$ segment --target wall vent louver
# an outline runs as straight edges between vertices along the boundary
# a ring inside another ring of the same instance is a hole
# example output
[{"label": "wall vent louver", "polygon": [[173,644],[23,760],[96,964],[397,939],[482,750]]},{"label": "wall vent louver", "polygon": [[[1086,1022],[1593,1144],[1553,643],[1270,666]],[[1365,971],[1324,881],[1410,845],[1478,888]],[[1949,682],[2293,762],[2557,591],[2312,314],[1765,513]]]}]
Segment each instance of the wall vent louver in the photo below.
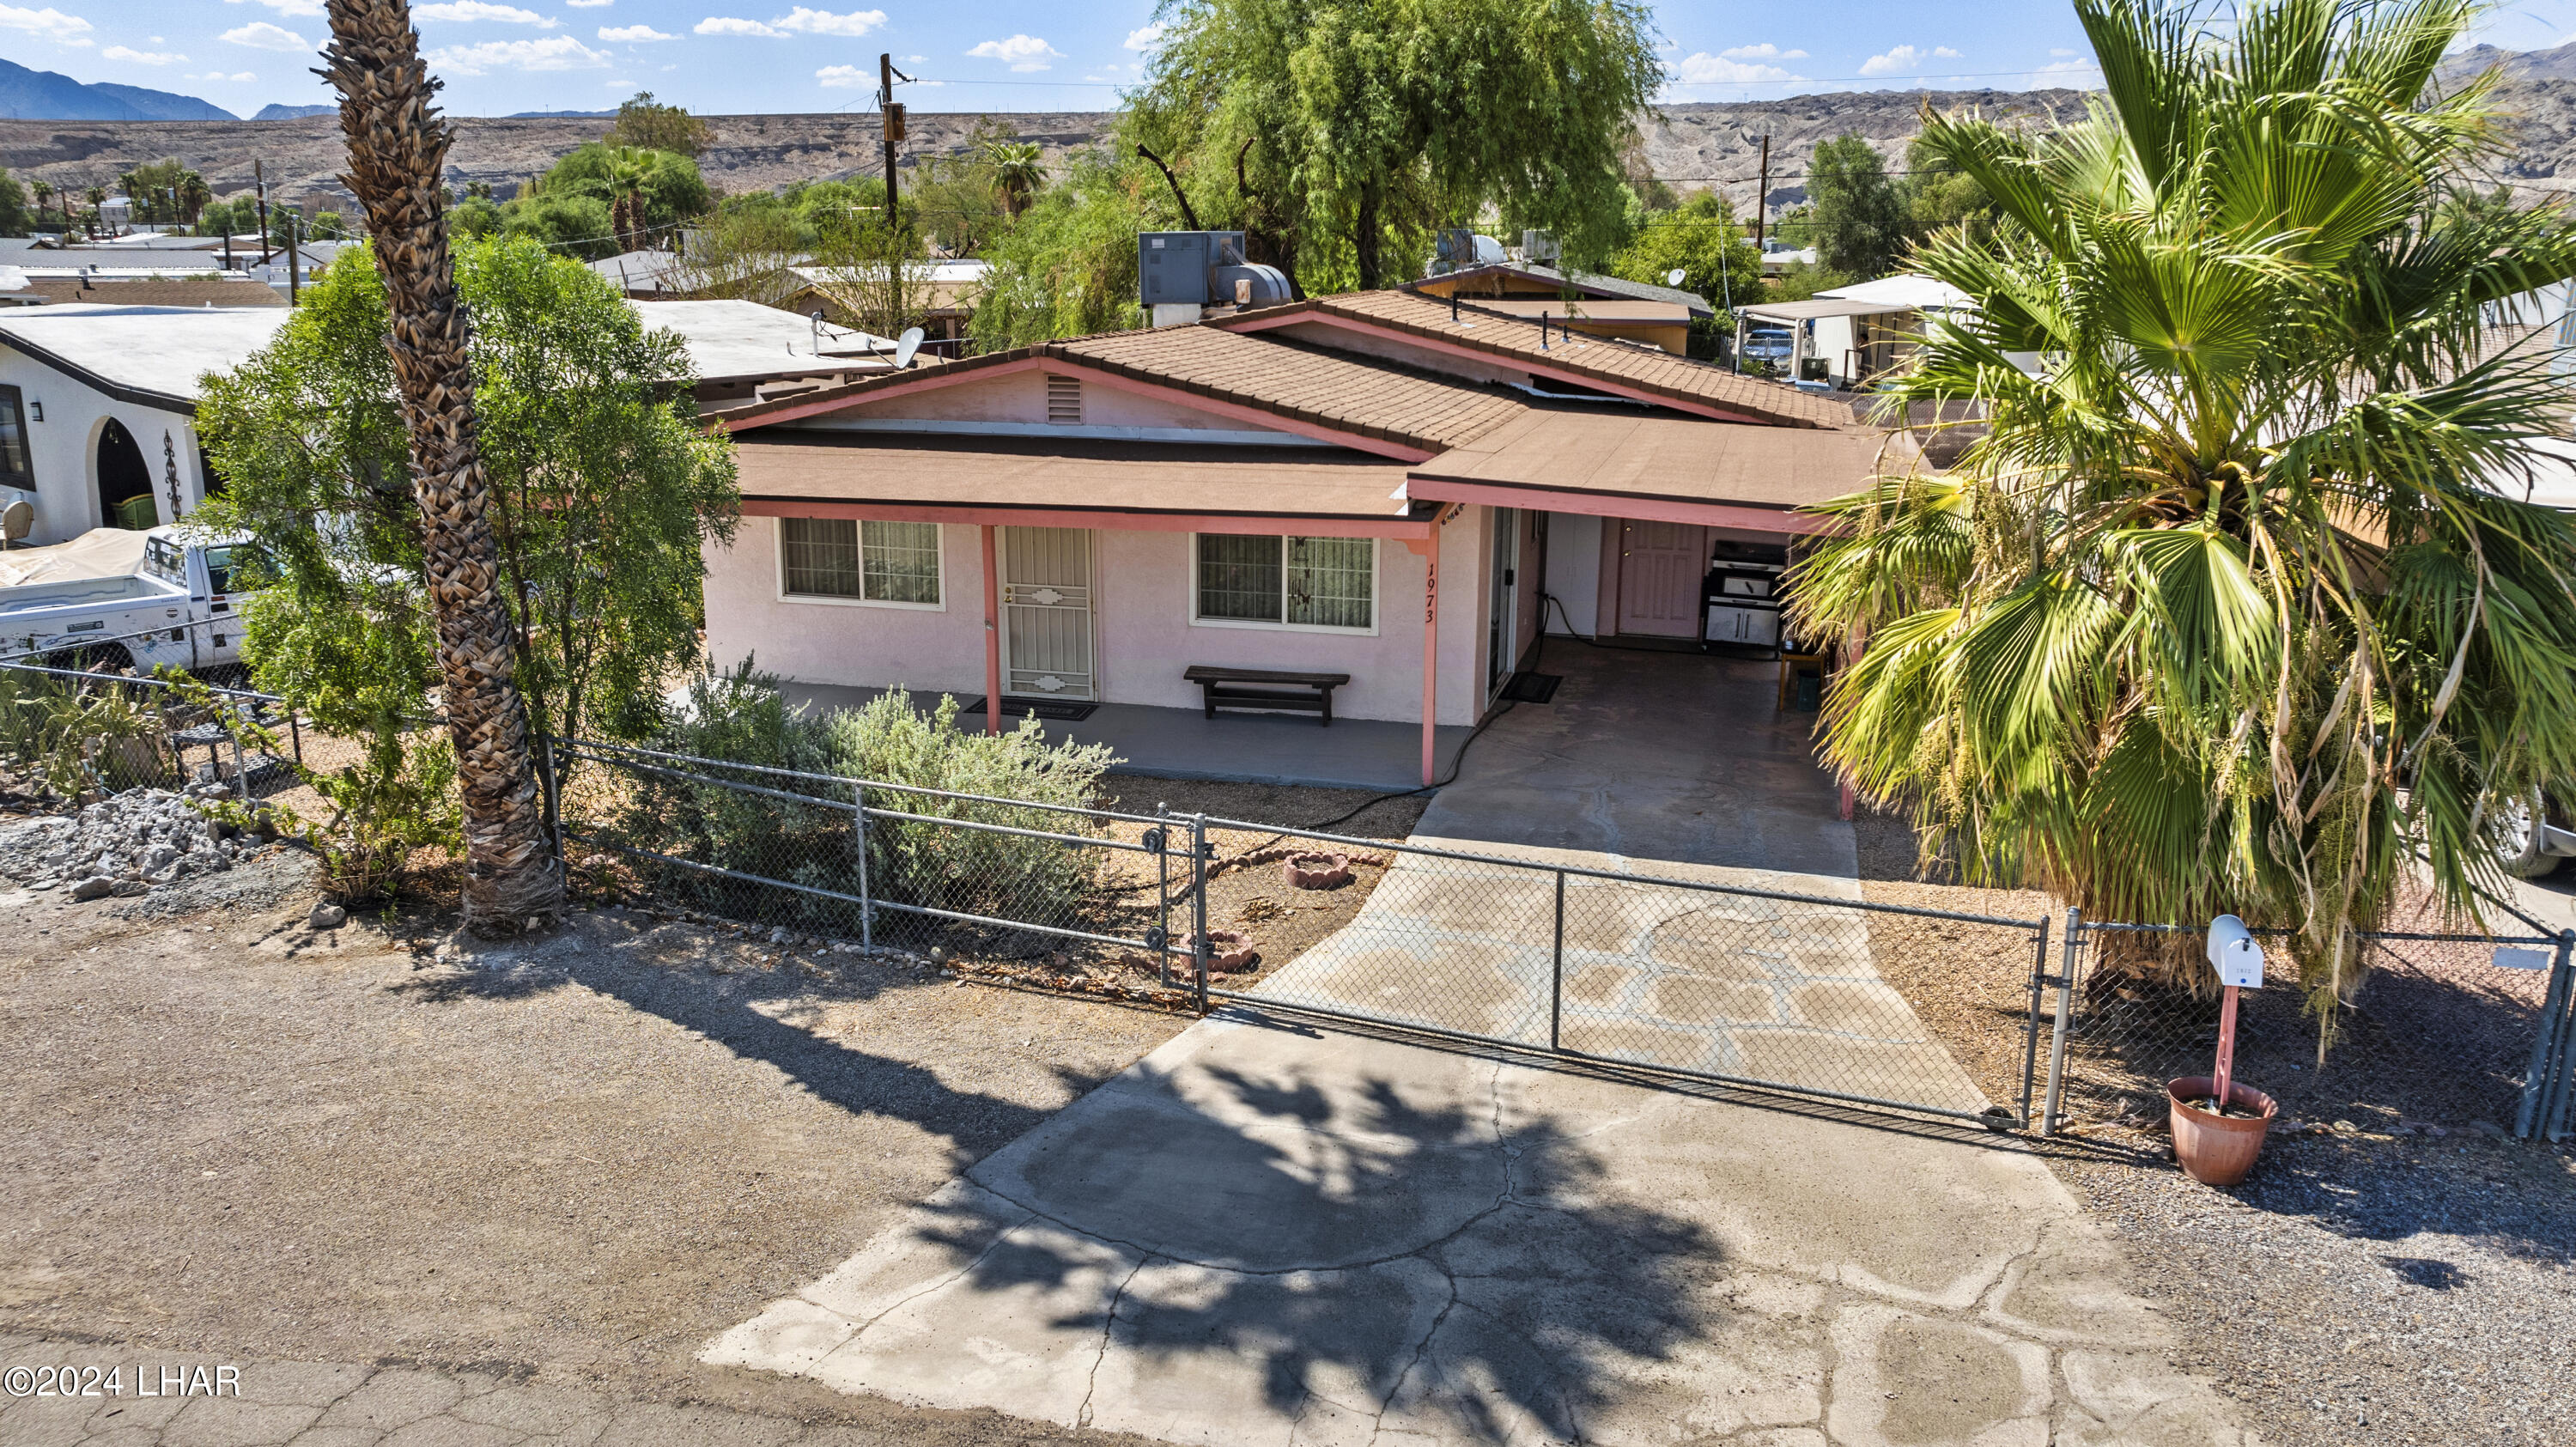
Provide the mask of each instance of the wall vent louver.
[{"label": "wall vent louver", "polygon": [[1046,379],[1046,419],[1049,424],[1080,426],[1083,420],[1081,382],[1078,377],[1050,373]]}]

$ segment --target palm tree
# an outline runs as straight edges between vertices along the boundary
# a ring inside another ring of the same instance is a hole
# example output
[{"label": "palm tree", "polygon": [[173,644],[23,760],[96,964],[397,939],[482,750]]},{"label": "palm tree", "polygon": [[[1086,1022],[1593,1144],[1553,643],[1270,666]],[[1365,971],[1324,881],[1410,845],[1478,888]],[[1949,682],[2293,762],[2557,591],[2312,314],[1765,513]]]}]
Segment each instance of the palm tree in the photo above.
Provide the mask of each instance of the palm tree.
[{"label": "palm tree", "polygon": [[[48,181],[37,179],[31,182],[31,191],[36,201],[38,224],[42,224],[48,202],[54,193],[54,188]],[[68,227],[68,216],[65,225]]]},{"label": "palm tree", "polygon": [[609,183],[612,200],[611,224],[621,252],[640,249],[645,231],[645,206],[641,191],[654,170],[655,158],[653,152],[631,147],[617,147],[608,155]]},{"label": "palm tree", "polygon": [[199,172],[190,169],[180,179],[176,200],[182,212],[178,219],[193,227],[199,222],[205,209],[214,199],[210,186]]},{"label": "palm tree", "polygon": [[446,719],[458,761],[467,846],[466,917],[478,929],[500,933],[555,918],[562,903],[561,866],[548,845],[524,703],[513,682],[514,636],[499,578],[489,490],[478,451],[474,379],[467,351],[467,318],[459,303],[441,202],[443,161],[453,132],[428,104],[434,87],[420,58],[406,0],[330,0],[326,75],[342,96],[340,115],[349,153],[348,182],[362,205],[388,297],[395,375],[410,436],[414,493],[422,522]]},{"label": "palm tree", "polygon": [[1044,185],[1045,177],[1041,146],[1032,142],[995,142],[987,148],[987,157],[1008,212],[1015,220]]},{"label": "palm tree", "polygon": [[2363,977],[2353,932],[2380,924],[2421,865],[2446,912],[2472,919],[2499,883],[2500,812],[2576,775],[2576,535],[2566,518],[2518,498],[2564,398],[2549,349],[2501,349],[2491,318],[2537,286],[2576,274],[2576,233],[2557,207],[2521,211],[2449,201],[2495,144],[2494,72],[2441,95],[2435,66],[2479,10],[2475,0],[2261,0],[2206,28],[2207,10],[2140,0],[2076,0],[2106,80],[2085,121],[2040,139],[1972,116],[1928,117],[1922,144],[1991,194],[2008,222],[1982,244],[1955,230],[1921,245],[1912,264],[1976,298],[1973,318],[1937,324],[1890,405],[1978,401],[1989,429],[1946,476],[1896,476],[1832,508],[1848,528],[1801,566],[1795,585],[1806,618],[1866,650],[1836,681],[1825,719],[1826,757],[1862,793],[1916,810],[1928,851],[1951,848],[1972,878],[2042,882],[2093,916],[2198,923],[2221,911],[2297,931],[2291,946],[2325,1021]]},{"label": "palm tree", "polygon": [[92,239],[96,238],[108,192],[102,184],[93,183],[84,188],[83,197],[90,209],[83,219],[85,228]]}]

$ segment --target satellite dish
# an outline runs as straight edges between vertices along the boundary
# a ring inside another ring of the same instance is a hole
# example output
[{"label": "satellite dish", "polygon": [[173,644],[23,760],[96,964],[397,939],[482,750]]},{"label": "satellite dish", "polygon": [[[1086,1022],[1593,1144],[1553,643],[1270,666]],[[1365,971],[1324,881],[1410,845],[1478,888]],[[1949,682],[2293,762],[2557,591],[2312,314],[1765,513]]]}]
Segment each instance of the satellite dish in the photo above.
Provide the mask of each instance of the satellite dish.
[{"label": "satellite dish", "polygon": [[894,359],[894,369],[901,370],[908,368],[924,338],[924,331],[919,326],[905,329],[898,339]]},{"label": "satellite dish", "polygon": [[24,499],[10,501],[4,509],[0,509],[0,541],[14,543],[26,537],[32,530],[34,519],[34,510]]},{"label": "satellite dish", "polygon": [[1674,287],[1682,286],[1687,274],[1685,269],[1676,267],[1666,273],[1666,285]]}]

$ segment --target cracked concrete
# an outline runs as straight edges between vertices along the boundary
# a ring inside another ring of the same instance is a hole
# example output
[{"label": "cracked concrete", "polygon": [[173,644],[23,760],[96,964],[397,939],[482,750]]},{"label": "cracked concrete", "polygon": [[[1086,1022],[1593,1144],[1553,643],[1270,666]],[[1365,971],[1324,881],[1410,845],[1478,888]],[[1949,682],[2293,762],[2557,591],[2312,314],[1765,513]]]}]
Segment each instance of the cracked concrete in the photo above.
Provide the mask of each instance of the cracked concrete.
[{"label": "cracked concrete", "polygon": [[2116,1283],[2117,1257],[2040,1162],[1969,1133],[1805,1114],[1404,1044],[1329,1036],[1243,1011],[1206,1020],[954,1182],[825,1278],[708,1344],[703,1360],[810,1377],[840,1390],[1203,1444],[1869,1443],[2250,1442],[2205,1383],[2167,1365],[2171,1334]]}]

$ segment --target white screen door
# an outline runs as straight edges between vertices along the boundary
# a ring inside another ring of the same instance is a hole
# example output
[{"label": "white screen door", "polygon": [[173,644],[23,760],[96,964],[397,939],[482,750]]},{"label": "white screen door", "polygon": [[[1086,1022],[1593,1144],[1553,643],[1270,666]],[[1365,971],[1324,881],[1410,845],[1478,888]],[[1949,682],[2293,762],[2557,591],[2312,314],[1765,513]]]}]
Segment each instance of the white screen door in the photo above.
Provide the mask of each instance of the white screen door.
[{"label": "white screen door", "polygon": [[1090,531],[1085,529],[1006,527],[1001,530],[1004,688],[1007,695],[1095,699]]}]

